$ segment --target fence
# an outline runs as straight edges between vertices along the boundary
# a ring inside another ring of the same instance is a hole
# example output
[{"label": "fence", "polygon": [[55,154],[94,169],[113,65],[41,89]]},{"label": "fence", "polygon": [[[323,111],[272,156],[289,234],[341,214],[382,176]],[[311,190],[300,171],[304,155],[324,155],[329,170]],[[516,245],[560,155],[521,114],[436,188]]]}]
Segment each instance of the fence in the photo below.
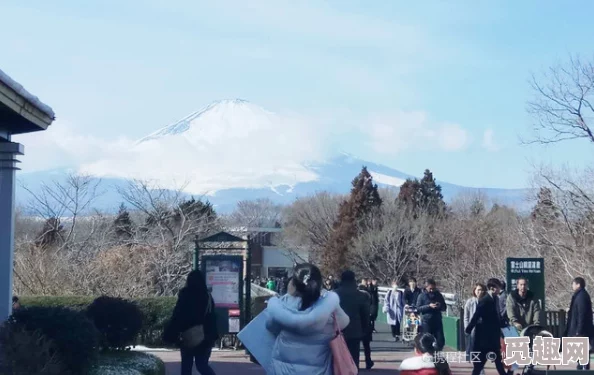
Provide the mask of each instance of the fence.
[{"label": "fence", "polygon": [[[464,344],[463,339],[463,330],[461,327],[461,322],[460,317],[457,312],[459,310],[456,308],[457,302],[457,296],[452,293],[441,293],[444,297],[447,307],[445,314],[442,319],[444,328],[444,333],[446,344],[449,347],[460,351]],[[384,303],[384,299],[390,288],[384,287],[379,287],[380,303],[380,313],[378,317],[378,322],[387,323],[386,314],[381,313]],[[404,292],[404,288],[398,288],[399,291]]]},{"label": "fence", "polygon": [[[465,346],[465,336],[463,322],[463,309],[456,308],[457,299],[455,294],[447,293],[442,293],[446,301],[447,309],[446,314],[442,317],[446,346],[455,350],[464,350]],[[557,338],[562,337],[566,324],[567,313],[562,310],[557,311],[545,311],[544,325],[547,331],[551,332]],[[378,322],[386,323],[386,315],[381,313],[383,306],[385,296],[389,288],[383,287],[379,287],[380,301],[380,313],[378,317]],[[405,289],[399,289],[401,292]]]}]

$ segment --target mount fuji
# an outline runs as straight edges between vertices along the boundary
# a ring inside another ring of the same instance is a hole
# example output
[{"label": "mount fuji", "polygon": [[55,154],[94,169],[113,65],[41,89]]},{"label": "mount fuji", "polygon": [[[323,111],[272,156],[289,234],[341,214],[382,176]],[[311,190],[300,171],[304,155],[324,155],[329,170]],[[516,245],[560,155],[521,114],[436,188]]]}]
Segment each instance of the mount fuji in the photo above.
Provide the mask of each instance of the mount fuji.
[{"label": "mount fuji", "polygon": [[[266,198],[280,204],[289,204],[297,198],[319,192],[348,193],[352,179],[366,166],[380,187],[398,188],[406,179],[415,177],[386,166],[361,159],[347,153],[337,153],[330,155],[325,147],[323,130],[314,122],[270,112],[244,100],[236,99],[215,102],[174,123],[133,142],[129,146],[110,155],[103,155],[95,162],[77,167],[76,171],[100,177],[103,194],[95,201],[95,208],[111,211],[116,210],[122,200],[116,190],[132,179],[157,181],[162,188],[177,189],[183,182],[186,194],[199,196],[206,195],[220,213],[228,212],[234,209],[238,201]],[[528,189],[469,188],[438,180],[447,201],[461,194],[475,194],[479,191],[492,202],[525,209]],[[43,183],[63,181],[70,169],[61,169],[18,174],[21,183],[17,188],[17,204],[24,204],[31,198],[23,186],[34,192],[39,191]]]}]

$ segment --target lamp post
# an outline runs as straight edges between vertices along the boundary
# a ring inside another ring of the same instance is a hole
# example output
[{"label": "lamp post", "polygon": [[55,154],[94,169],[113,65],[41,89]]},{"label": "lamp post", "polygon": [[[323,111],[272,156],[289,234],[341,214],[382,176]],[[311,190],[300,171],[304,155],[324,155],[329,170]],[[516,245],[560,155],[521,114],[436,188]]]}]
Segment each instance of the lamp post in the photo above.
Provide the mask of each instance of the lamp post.
[{"label": "lamp post", "polygon": [[251,278],[252,274],[251,269],[252,269],[251,248],[251,235],[247,235],[246,254],[246,292],[245,290],[246,298],[245,325],[247,325],[251,320],[251,282],[252,284]]},{"label": "lamp post", "polygon": [[195,246],[193,256],[193,268],[194,270],[198,270],[199,268],[199,262],[200,242],[198,236],[196,236],[195,239]]}]

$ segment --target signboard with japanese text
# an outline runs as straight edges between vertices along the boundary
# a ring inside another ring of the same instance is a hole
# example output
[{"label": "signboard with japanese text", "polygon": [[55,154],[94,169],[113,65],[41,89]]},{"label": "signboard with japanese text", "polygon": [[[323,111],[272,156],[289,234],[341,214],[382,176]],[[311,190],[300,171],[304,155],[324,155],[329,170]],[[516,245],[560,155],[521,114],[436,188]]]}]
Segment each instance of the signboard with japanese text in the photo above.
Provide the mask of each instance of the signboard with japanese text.
[{"label": "signboard with japanese text", "polygon": [[234,308],[240,308],[240,296],[241,290],[240,288],[243,258],[231,259],[227,258],[223,259],[210,258],[204,257],[205,268],[206,270],[205,274],[207,286],[211,289],[211,293],[217,307]]},{"label": "signboard with japanese text", "polygon": [[242,312],[244,307],[244,287],[243,278],[244,271],[243,264],[244,260],[242,256],[232,255],[203,255],[200,262],[202,271],[205,276],[207,286],[215,302],[215,309],[218,331],[222,334],[237,333],[242,326],[243,318]]},{"label": "signboard with japanese text", "polygon": [[544,267],[544,258],[507,258],[507,289],[508,293],[516,289],[517,287],[517,282],[520,277],[525,277],[528,281],[528,289],[534,293],[535,297],[541,301],[542,310],[545,311],[545,290]]}]

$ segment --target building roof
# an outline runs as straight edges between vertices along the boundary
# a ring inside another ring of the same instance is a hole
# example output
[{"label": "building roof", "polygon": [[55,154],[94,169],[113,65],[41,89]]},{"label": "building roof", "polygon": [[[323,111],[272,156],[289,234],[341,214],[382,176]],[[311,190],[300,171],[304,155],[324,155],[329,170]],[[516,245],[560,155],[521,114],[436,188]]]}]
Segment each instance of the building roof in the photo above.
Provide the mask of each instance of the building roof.
[{"label": "building roof", "polygon": [[55,118],[55,114],[51,107],[40,101],[39,98],[28,92],[24,87],[0,70],[0,115],[3,120],[3,126],[7,126],[10,133],[15,134],[25,133],[42,130],[46,130]]}]

